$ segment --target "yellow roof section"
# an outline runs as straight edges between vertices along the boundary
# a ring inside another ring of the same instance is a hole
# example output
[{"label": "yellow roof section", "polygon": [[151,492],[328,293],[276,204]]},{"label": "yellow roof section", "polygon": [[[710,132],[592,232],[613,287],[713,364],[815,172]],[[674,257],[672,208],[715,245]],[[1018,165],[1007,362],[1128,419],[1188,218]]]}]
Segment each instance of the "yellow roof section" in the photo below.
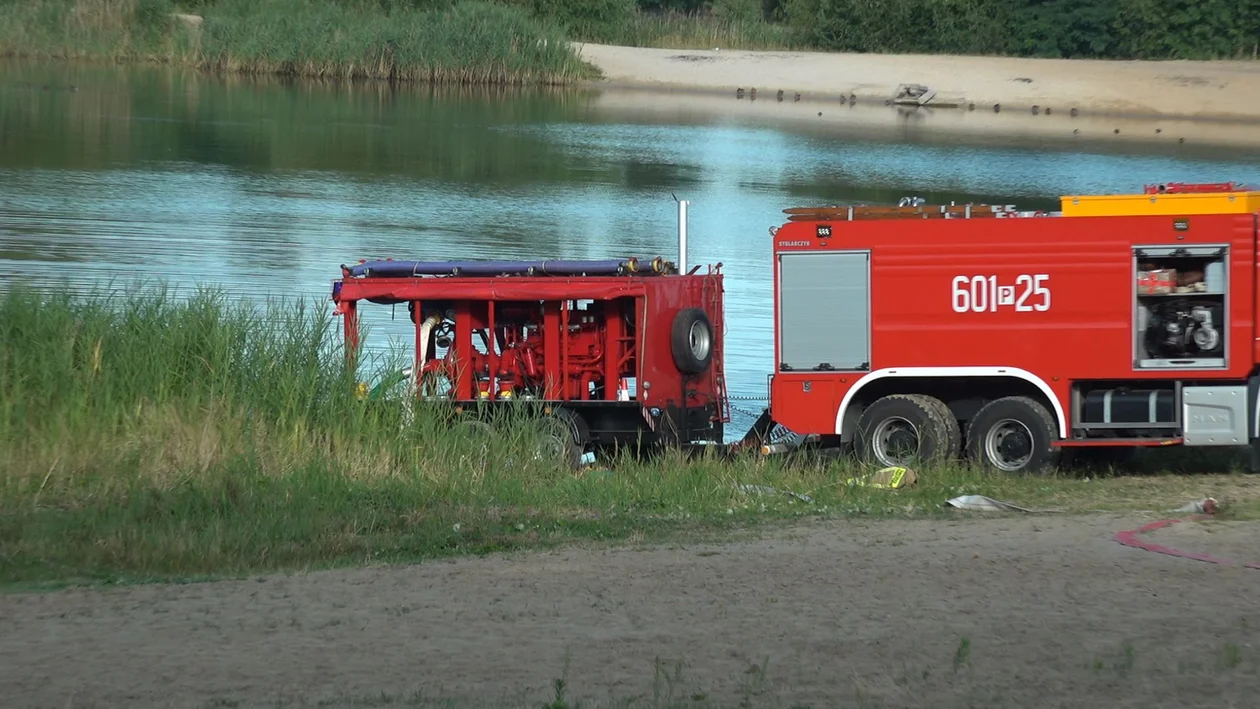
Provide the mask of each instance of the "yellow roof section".
[{"label": "yellow roof section", "polygon": [[[1260,191],[1231,183],[1221,183],[1217,185],[1171,185],[1167,191],[1162,191],[1163,186],[1147,185],[1147,192],[1139,194],[1097,195],[1067,195],[1061,197],[1061,210],[1064,216],[1181,215],[1243,213],[1260,213]],[[1213,192],[1213,187],[1223,188]]]}]

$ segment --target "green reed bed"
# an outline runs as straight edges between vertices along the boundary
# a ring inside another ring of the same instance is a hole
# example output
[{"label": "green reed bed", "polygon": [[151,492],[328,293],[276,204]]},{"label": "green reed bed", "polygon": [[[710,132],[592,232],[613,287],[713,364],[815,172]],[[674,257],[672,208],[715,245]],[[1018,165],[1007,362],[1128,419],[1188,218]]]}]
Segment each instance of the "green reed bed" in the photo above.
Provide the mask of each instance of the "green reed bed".
[{"label": "green reed bed", "polygon": [[659,13],[636,12],[615,36],[615,43],[631,46],[673,49],[775,50],[809,49],[809,45],[796,41],[791,28],[784,24],[770,23],[752,14],[704,14],[675,12]]},{"label": "green reed bed", "polygon": [[178,7],[168,0],[30,0],[26,2],[0,2],[0,54],[35,57],[152,61],[211,70],[346,79],[361,78],[448,83],[513,84],[562,84],[593,76],[593,69],[579,60],[555,25],[533,17],[522,8],[469,0],[429,9],[413,9],[403,4],[387,9],[377,2],[330,2],[326,0],[220,0],[197,9],[196,17],[176,17]]},{"label": "green reed bed", "polygon": [[[918,486],[895,492],[850,485],[850,477],[870,471],[841,460],[666,455],[642,460],[627,456],[576,473],[548,454],[540,419],[526,409],[497,421],[489,438],[453,420],[451,411],[355,397],[358,376],[344,364],[338,327],[326,303],[273,301],[255,306],[234,302],[213,290],[178,295],[158,287],[93,292],[39,291],[22,286],[0,294],[0,583],[167,579],[421,559],[585,540],[649,539],[672,534],[722,531],[756,522],[815,516],[941,516],[947,498],[970,491],[1024,504],[1072,509],[1161,509],[1203,494],[1204,476],[1095,479],[1068,476],[1011,478],[958,468],[922,470]],[[400,356],[362,362],[364,372],[398,371]],[[1213,491],[1237,478],[1213,476]]]}]

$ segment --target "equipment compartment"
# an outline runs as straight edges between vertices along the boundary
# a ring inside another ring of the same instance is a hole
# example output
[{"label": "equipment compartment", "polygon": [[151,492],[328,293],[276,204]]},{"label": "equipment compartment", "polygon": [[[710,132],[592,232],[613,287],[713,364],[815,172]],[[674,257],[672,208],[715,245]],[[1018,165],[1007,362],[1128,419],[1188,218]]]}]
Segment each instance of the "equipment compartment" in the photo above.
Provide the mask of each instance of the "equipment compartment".
[{"label": "equipment compartment", "polygon": [[1226,366],[1228,287],[1227,276],[1228,246],[1138,246],[1133,248],[1134,302],[1134,369],[1175,368],[1222,368]]}]

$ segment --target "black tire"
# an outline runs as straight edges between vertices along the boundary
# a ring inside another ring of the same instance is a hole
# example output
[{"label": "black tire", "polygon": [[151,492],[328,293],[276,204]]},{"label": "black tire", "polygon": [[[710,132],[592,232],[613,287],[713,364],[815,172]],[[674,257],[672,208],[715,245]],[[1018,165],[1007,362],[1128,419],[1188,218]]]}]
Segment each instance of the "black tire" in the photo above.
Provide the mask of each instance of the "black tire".
[{"label": "black tire", "polygon": [[[907,465],[917,462],[942,462],[956,456],[960,446],[961,434],[958,430],[958,424],[943,402],[922,394],[892,394],[879,399],[868,406],[859,417],[855,439],[856,452],[861,460],[874,463],[882,467]],[[902,450],[894,451],[890,446],[896,446]]]},{"label": "black tire", "polygon": [[967,452],[972,461],[983,467],[1009,473],[1034,473],[1045,472],[1058,465],[1061,452],[1052,445],[1058,437],[1057,421],[1047,407],[1032,398],[1021,396],[1011,396],[992,401],[982,407],[970,421],[967,432]]},{"label": "black tire", "polygon": [[679,311],[674,320],[671,332],[671,348],[676,368],[687,374],[698,374],[707,370],[711,363],[713,357],[715,338],[715,330],[704,310],[699,308],[689,308]]},{"label": "black tire", "polygon": [[480,463],[484,463],[491,453],[494,441],[497,435],[494,429],[488,422],[478,419],[466,419],[456,423],[452,430],[469,445],[464,455]]},{"label": "black tire", "polygon": [[542,417],[543,444],[539,452],[545,455],[557,454],[562,464],[573,470],[580,469],[586,446],[590,438],[589,427],[581,415],[569,409],[557,407],[552,410],[551,414]]},{"label": "black tire", "polygon": [[937,416],[944,422],[947,430],[948,447],[942,451],[942,457],[950,459],[958,458],[961,454],[963,441],[962,428],[958,420],[945,402],[934,397],[923,395],[911,395],[916,396],[925,404],[934,408]]}]

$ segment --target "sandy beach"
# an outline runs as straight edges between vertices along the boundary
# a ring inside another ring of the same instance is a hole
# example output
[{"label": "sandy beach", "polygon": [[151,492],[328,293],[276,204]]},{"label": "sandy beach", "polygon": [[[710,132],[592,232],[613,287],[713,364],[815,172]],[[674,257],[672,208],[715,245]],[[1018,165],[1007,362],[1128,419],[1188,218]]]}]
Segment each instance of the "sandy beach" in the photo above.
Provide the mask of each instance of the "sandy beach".
[{"label": "sandy beach", "polygon": [[[1260,147],[1260,62],[1048,60],[1023,58],[659,49],[583,44],[575,46],[583,58],[603,71],[604,79],[592,85],[600,90],[602,105],[683,119],[717,114],[802,121],[866,131],[918,131],[937,134],[1012,135],[1080,141],[1160,142],[1176,145]],[[921,84],[936,93],[925,107],[888,105],[901,84]]]}]

